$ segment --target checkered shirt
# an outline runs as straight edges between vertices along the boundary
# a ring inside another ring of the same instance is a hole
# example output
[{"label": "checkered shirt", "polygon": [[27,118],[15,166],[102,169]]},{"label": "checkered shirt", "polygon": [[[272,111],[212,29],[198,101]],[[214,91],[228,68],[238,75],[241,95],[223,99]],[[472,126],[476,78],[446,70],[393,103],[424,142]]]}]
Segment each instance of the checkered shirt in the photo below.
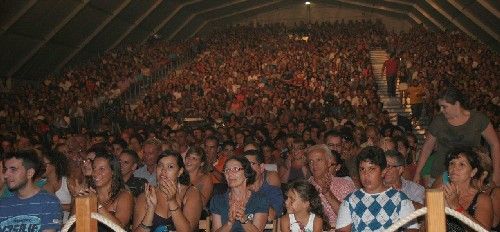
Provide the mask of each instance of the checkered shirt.
[{"label": "checkered shirt", "polygon": [[[389,227],[400,218],[404,218],[415,210],[411,201],[404,193],[393,188],[389,188],[383,192],[374,194],[367,193],[360,189],[348,195],[340,206],[339,213],[337,220],[337,229],[342,228],[351,224],[352,224],[352,231],[383,231]],[[409,226],[409,228],[418,228],[416,224]]]}]

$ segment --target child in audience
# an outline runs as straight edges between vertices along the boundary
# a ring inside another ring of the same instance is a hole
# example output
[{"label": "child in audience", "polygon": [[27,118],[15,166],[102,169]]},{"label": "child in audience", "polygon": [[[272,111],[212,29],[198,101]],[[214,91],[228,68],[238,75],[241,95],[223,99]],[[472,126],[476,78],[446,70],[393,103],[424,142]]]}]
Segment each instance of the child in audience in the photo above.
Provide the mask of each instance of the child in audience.
[{"label": "child in audience", "polygon": [[306,181],[302,180],[292,182],[288,186],[286,194],[287,198],[285,202],[288,214],[281,217],[280,224],[282,232],[313,232],[322,231],[323,227],[323,211],[320,197],[318,192],[313,185]]},{"label": "child in audience", "polygon": [[[337,231],[383,231],[389,227],[398,220],[407,216],[415,210],[411,200],[402,192],[393,188],[384,185],[383,179],[387,166],[386,158],[382,149],[374,146],[368,146],[359,153],[357,160],[357,165],[362,188],[348,195],[344,200],[340,206],[336,225]],[[418,230],[418,225],[411,222],[403,227]]]}]

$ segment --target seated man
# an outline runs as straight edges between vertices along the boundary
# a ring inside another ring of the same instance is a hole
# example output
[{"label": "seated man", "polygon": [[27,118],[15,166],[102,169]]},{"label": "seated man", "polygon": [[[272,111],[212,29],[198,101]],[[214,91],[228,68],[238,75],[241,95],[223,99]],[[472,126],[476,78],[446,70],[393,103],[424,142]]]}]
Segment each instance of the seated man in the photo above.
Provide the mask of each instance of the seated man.
[{"label": "seated man", "polygon": [[308,166],[312,174],[308,181],[316,188],[319,193],[324,213],[328,221],[330,227],[335,228],[335,224],[339,207],[344,198],[349,194],[355,190],[355,186],[352,180],[340,177],[333,176],[331,172],[332,171],[331,167],[338,165],[334,161],[335,159],[327,145],[323,144],[319,145],[315,145],[310,147],[306,150]]},{"label": "seated man", "polygon": [[[398,220],[407,216],[412,213],[415,209],[410,199],[402,192],[391,187],[386,187],[383,182],[383,178],[385,174],[387,165],[386,159],[383,150],[377,147],[369,146],[363,149],[358,156],[357,163],[362,188],[350,194],[345,198],[340,206],[336,225],[337,231],[383,231],[389,227]],[[418,225],[411,222],[405,228],[418,230]]]},{"label": "seated man", "polygon": [[403,192],[413,201],[419,204],[418,207],[422,206],[425,194],[425,188],[417,183],[404,179],[402,176],[405,166],[405,160],[402,154],[394,150],[390,150],[385,152],[387,164],[384,180],[385,186],[392,187]]},{"label": "seated man", "polygon": [[60,230],[62,222],[62,208],[58,198],[35,185],[35,179],[43,173],[43,165],[40,159],[34,151],[23,151],[19,152],[12,152],[5,154],[4,163],[4,173],[8,188],[15,194],[0,200],[0,231],[56,231]]},{"label": "seated man", "polygon": [[122,177],[125,184],[132,193],[134,197],[138,197],[144,191],[145,183],[148,183],[146,179],[138,177],[133,176],[135,170],[137,169],[139,160],[140,158],[134,150],[127,149],[123,150],[119,157]]},{"label": "seated man", "polygon": [[282,215],[284,202],[283,194],[280,187],[281,183],[278,175],[276,172],[266,171],[264,167],[264,158],[262,152],[255,150],[248,150],[242,154],[250,161],[252,169],[256,172],[256,176],[255,181],[249,188],[253,191],[262,193],[268,200],[271,206],[268,215],[268,221],[271,221],[281,216]]}]

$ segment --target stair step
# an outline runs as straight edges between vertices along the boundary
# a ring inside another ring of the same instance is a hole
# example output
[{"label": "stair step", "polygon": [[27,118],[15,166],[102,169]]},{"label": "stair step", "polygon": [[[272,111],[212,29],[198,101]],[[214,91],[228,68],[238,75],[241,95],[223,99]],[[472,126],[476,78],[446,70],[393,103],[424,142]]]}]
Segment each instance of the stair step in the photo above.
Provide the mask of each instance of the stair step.
[{"label": "stair step", "polygon": [[[378,87],[377,94],[379,95],[380,99],[383,104],[383,109],[388,111],[391,118],[391,123],[397,126],[397,116],[400,115],[409,118],[412,116],[411,111],[411,107],[408,105],[403,105],[402,102],[399,91],[396,91],[396,97],[389,97],[387,91],[387,84],[385,76],[382,72],[381,73],[383,64],[389,57],[388,53],[384,50],[371,50],[370,53],[370,60],[372,65],[373,71],[375,78],[375,82]],[[412,121],[413,129],[414,134],[418,137],[419,143],[423,143],[423,141],[426,130],[422,125],[422,121]]]}]

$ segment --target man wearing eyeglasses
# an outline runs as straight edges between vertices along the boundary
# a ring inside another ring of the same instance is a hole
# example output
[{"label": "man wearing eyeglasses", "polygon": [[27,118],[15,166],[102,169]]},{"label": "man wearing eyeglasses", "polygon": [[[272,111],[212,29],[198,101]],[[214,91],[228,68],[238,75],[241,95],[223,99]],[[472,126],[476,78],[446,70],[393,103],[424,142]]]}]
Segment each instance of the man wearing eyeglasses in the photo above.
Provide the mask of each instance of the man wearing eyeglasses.
[{"label": "man wearing eyeglasses", "polygon": [[386,186],[389,186],[401,191],[407,195],[412,201],[423,205],[423,201],[425,193],[425,188],[417,183],[407,180],[402,177],[403,171],[404,173],[405,164],[403,155],[397,151],[393,150],[389,150],[385,152],[387,164],[386,171],[384,177],[384,182]]}]

